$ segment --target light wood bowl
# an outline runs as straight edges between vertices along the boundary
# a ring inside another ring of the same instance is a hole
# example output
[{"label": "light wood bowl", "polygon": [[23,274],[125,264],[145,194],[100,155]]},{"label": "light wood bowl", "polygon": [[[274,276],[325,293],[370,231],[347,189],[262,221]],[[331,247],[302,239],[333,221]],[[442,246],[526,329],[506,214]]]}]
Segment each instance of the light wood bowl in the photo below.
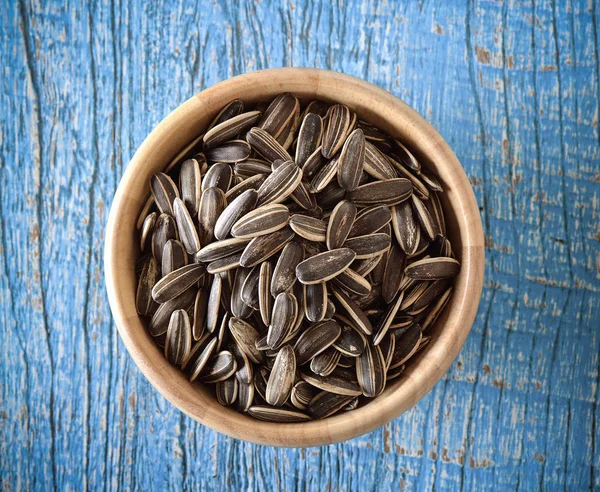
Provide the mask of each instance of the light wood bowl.
[{"label": "light wood bowl", "polygon": [[[111,207],[105,242],[105,266],[107,290],[112,312],[122,340],[138,367],[154,387],[175,406],[198,422],[226,435],[260,444],[290,447],[318,446],[346,440],[374,430],[405,412],[427,393],[449,368],[461,349],[477,313],[484,275],[484,241],[478,206],[465,172],[451,149],[434,128],[410,107],[389,93],[367,82],[339,73],[316,69],[283,68],[255,72],[231,78],[205,90],[185,102],[165,118],[144,141],[130,162],[120,182]],[[225,104],[237,98],[249,103],[271,99],[280,92],[291,92],[303,99],[320,99],[340,102],[355,110],[361,119],[369,121],[405,143],[424,164],[436,172],[444,186],[443,202],[449,238],[462,267],[456,280],[453,296],[430,332],[432,339],[428,346],[410,361],[403,376],[391,382],[382,395],[356,410],[338,414],[327,419],[294,424],[281,424],[262,422],[218,404],[211,388],[191,384],[180,370],[170,365],[148,333],[135,308],[136,280],[134,266],[139,253],[139,237],[135,226],[138,216],[149,194],[150,176],[163,169],[188,144],[198,136]]]}]

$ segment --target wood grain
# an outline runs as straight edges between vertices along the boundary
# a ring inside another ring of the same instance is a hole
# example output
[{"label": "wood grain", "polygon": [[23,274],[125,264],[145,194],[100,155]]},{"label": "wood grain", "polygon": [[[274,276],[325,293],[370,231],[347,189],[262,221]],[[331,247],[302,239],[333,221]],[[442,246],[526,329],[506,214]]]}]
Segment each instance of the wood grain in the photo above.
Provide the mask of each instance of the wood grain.
[{"label": "wood grain", "polygon": [[[2,86],[0,101],[0,309],[0,478],[4,488],[141,488],[157,490],[197,487],[212,489],[379,488],[383,490],[448,488],[509,489],[585,489],[600,486],[600,409],[598,405],[600,290],[600,175],[598,2],[548,2],[407,2],[393,7],[383,2],[337,3],[305,0],[282,4],[268,0],[164,5],[116,0],[112,3],[36,2],[21,0],[0,6]],[[103,283],[102,245],[109,206],[124,166],[150,130],[176,106],[204,88],[241,72],[277,66],[311,66],[341,71],[375,83],[406,101],[436,127],[464,165],[481,207],[486,239],[486,286],[475,325],[450,373],[413,410],[379,430],[344,444],[301,450],[284,450],[250,445],[221,436],[189,420],[157,394],[135,367],[114,330]]]}]

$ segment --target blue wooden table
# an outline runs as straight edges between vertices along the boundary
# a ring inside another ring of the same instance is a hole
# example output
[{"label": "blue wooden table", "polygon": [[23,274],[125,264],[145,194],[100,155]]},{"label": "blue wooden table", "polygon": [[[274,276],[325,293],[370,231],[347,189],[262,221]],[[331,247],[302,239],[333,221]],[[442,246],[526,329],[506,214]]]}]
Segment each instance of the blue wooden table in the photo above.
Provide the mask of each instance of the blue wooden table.
[{"label": "blue wooden table", "polygon": [[[476,1],[329,1],[325,0],[172,2],[114,0],[107,2],[4,0],[0,8],[0,487],[5,490],[177,490],[182,488],[276,490],[570,489],[600,488],[600,397],[598,393],[600,336],[600,87],[599,40],[600,6],[596,0]],[[379,430],[346,443],[321,448],[284,450],[251,445],[219,435],[187,418],[167,402],[144,380],[120,342],[109,310],[103,278],[103,238],[109,207],[123,169],[145,136],[170,111],[197,91],[238,73],[277,66],[312,66],[345,72],[373,82],[408,102],[438,129],[463,163],[481,207],[486,243],[486,283],[476,323],[452,370],[414,409]]]}]

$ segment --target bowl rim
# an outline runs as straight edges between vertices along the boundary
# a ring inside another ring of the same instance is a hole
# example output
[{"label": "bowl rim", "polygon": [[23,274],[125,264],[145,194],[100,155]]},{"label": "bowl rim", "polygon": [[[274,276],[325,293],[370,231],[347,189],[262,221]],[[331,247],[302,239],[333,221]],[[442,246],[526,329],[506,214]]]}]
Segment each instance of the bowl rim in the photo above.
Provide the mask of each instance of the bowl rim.
[{"label": "bowl rim", "polygon": [[[161,121],[144,140],[125,169],[112,202],[106,232],[104,258],[106,288],[113,317],[124,345],[141,372],[162,395],[184,413],[200,423],[229,436],[255,443],[286,447],[318,446],[346,440],[370,432],[402,414],[429,392],[450,367],[466,340],[476,316],[482,291],[484,274],[484,238],[479,209],[469,181],[457,157],[436,130],[414,110],[394,95],[368,82],[342,73],[312,68],[278,68],[251,72],[224,80],[195,95],[179,106]],[[137,206],[135,217],[144,202],[128,192],[138,173],[166,139],[173,138],[173,131],[189,115],[199,111],[216,111],[215,102],[226,96],[232,99],[245,97],[236,94],[242,87],[263,86],[283,92],[298,92],[289,86],[305,82],[317,96],[334,87],[347,91],[356,91],[365,111],[373,110],[374,115],[386,114],[385,125],[394,129],[394,133],[410,134],[413,143],[426,160],[432,161],[444,183],[450,183],[450,201],[458,223],[462,246],[461,271],[456,280],[452,297],[443,314],[444,328],[434,342],[422,351],[417,361],[412,361],[401,381],[397,381],[381,395],[363,407],[325,419],[294,424],[283,424],[257,421],[213,401],[215,408],[200,389],[192,395],[187,381],[179,371],[153,356],[157,350],[148,346],[149,335],[140,332],[141,323],[132,302],[125,302],[127,288],[122,281],[124,269],[134,267],[124,263],[121,253],[127,242],[133,240],[120,232],[124,225],[123,216]],[[442,169],[436,163],[445,163]]]}]

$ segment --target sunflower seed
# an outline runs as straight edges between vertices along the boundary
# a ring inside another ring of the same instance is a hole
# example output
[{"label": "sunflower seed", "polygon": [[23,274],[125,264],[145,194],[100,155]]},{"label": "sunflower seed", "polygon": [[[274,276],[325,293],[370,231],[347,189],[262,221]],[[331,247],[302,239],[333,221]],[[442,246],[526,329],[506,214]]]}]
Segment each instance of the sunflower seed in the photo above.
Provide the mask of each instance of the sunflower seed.
[{"label": "sunflower seed", "polygon": [[338,323],[334,319],[313,324],[301,334],[297,341],[294,348],[296,353],[297,364],[300,366],[308,362],[314,357],[325,350],[334,343],[341,333],[341,329]]},{"label": "sunflower seed", "polygon": [[239,267],[236,271],[231,293],[231,312],[233,316],[243,319],[247,319],[253,314],[253,309],[245,303],[242,298],[242,289],[247,278],[251,272],[251,268],[243,268]]},{"label": "sunflower seed", "polygon": [[328,301],[326,284],[323,282],[304,286],[305,290],[304,297],[304,306],[306,318],[312,322],[318,322],[324,319],[327,311]]},{"label": "sunflower seed", "polygon": [[411,196],[412,190],[412,185],[409,180],[402,178],[383,180],[365,184],[360,186],[353,191],[348,192],[347,198],[358,205],[370,205],[375,204],[394,205],[403,202]]},{"label": "sunflower seed", "polygon": [[[224,163],[216,163],[209,167],[208,171],[203,177],[201,189],[203,194],[209,189],[215,187],[219,189],[224,193],[228,191],[231,185],[233,175],[231,165]],[[201,207],[201,201],[200,203],[200,209]]]},{"label": "sunflower seed", "polygon": [[392,323],[402,304],[403,298],[403,293],[400,293],[394,302],[390,304],[384,314],[380,317],[378,322],[375,328],[373,336],[373,345],[379,345],[388,331]]},{"label": "sunflower seed", "polygon": [[408,255],[414,255],[418,246],[420,239],[420,227],[415,219],[410,202],[405,202],[396,206],[392,207],[392,223],[395,236],[398,243],[404,252]]},{"label": "sunflower seed", "polygon": [[296,134],[301,122],[301,115],[299,105],[297,109],[293,114],[291,119],[285,127],[281,133],[276,139],[281,145],[285,150],[288,150],[296,140]]},{"label": "sunflower seed", "polygon": [[362,391],[358,383],[337,375],[330,375],[326,377],[321,376],[302,371],[299,376],[305,381],[315,387],[328,392],[341,395],[354,396],[362,395]]},{"label": "sunflower seed", "polygon": [[392,302],[400,290],[400,285],[406,264],[406,254],[394,243],[386,256],[386,262],[383,273],[382,286],[382,296],[384,301],[388,304]]},{"label": "sunflower seed", "polygon": [[422,169],[420,175],[421,180],[426,184],[429,189],[435,192],[443,192],[443,188],[437,177],[432,173],[426,169]]},{"label": "sunflower seed", "polygon": [[270,289],[272,274],[272,264],[268,261],[266,261],[261,264],[259,274],[258,292],[259,302],[259,307],[261,318],[264,324],[268,326],[270,324],[272,311],[273,299],[270,294]]},{"label": "sunflower seed", "polygon": [[165,213],[173,216],[173,210],[172,205],[174,199],[180,196],[178,188],[170,177],[163,173],[157,173],[151,177],[151,189],[154,200],[158,207],[161,213]]},{"label": "sunflower seed", "polygon": [[275,299],[272,311],[271,322],[268,329],[267,338],[267,343],[272,349],[277,350],[286,340],[293,329],[297,318],[299,309],[297,300],[295,296],[287,292],[281,292]]},{"label": "sunflower seed", "polygon": [[244,249],[251,240],[244,238],[229,238],[224,240],[213,242],[204,246],[195,254],[194,261],[197,262],[210,262],[224,258],[225,258]]},{"label": "sunflower seed", "polygon": [[371,176],[378,180],[382,180],[393,179],[398,177],[394,167],[383,153],[374,145],[368,141],[365,144],[365,151],[364,170]]},{"label": "sunflower seed", "polygon": [[171,239],[178,239],[176,224],[172,216],[163,213],[158,217],[152,239],[152,254],[158,264],[162,266],[162,257],[166,243]]},{"label": "sunflower seed", "polygon": [[276,97],[266,109],[258,125],[263,130],[277,139],[289,124],[295,114],[299,112],[300,106],[298,99],[293,94],[285,93]]},{"label": "sunflower seed", "polygon": [[200,264],[190,264],[182,267],[162,277],[154,286],[152,290],[152,296],[156,302],[163,303],[176,297],[188,289],[198,281],[205,273],[205,267]]},{"label": "sunflower seed", "polygon": [[347,268],[354,260],[356,256],[354,252],[346,247],[337,249],[318,254],[299,263],[296,268],[296,275],[299,281],[305,284],[313,284],[327,281],[338,275]]},{"label": "sunflower seed", "polygon": [[295,271],[296,267],[304,258],[304,248],[298,243],[292,241],[284,247],[273,271],[270,289],[270,292],[273,297],[277,297],[281,293],[291,288],[296,280],[296,275]]},{"label": "sunflower seed", "polygon": [[244,180],[229,189],[225,196],[228,203],[230,203],[246,191],[251,190],[257,190],[265,180],[265,175],[255,175]]},{"label": "sunflower seed", "polygon": [[344,248],[348,248],[356,253],[356,259],[363,259],[380,255],[389,249],[391,242],[390,236],[384,233],[376,233],[368,235],[354,237],[346,240],[344,244]]},{"label": "sunflower seed", "polygon": [[160,280],[160,273],[158,263],[151,257],[149,257],[144,264],[138,282],[136,297],[136,309],[138,313],[145,316],[149,316],[154,314],[159,307],[152,297],[152,292],[153,286]]},{"label": "sunflower seed", "polygon": [[200,356],[203,350],[207,345],[210,340],[212,339],[212,335],[209,333],[204,333],[200,339],[193,344],[190,351],[185,359],[181,365],[181,369],[189,373],[191,368],[196,362]]},{"label": "sunflower seed", "polygon": [[311,420],[310,416],[299,411],[285,408],[253,405],[248,410],[249,415],[260,420],[279,423],[289,423],[302,422]]},{"label": "sunflower seed", "polygon": [[316,374],[323,376],[328,376],[334,370],[338,363],[341,355],[339,351],[332,347],[329,348],[317,355],[311,360],[310,365],[310,369]]},{"label": "sunflower seed", "polygon": [[188,254],[194,254],[199,250],[201,246],[195,226],[186,206],[182,200],[178,197],[174,199],[173,208],[180,239]]},{"label": "sunflower seed", "polygon": [[224,312],[219,324],[219,326],[216,334],[218,341],[217,347],[215,348],[216,352],[219,352],[226,342],[228,342],[229,336],[228,324],[230,316],[229,312]]},{"label": "sunflower seed", "polygon": [[255,363],[260,364],[265,359],[262,353],[256,349],[255,342],[261,335],[254,327],[244,320],[233,316],[229,321],[229,329],[239,348]]},{"label": "sunflower seed", "polygon": [[267,175],[271,173],[271,167],[269,163],[263,160],[253,159],[248,159],[241,162],[236,163],[234,167],[234,174],[241,177],[245,179],[259,175]]},{"label": "sunflower seed", "polygon": [[323,242],[326,240],[327,224],[320,219],[301,214],[293,214],[289,221],[289,225],[292,230],[301,237],[310,241]]},{"label": "sunflower seed", "polygon": [[260,266],[256,266],[251,269],[249,273],[246,277],[243,285],[241,289],[241,298],[243,302],[247,305],[251,307],[255,310],[259,309],[258,287],[260,272]]},{"label": "sunflower seed", "polygon": [[218,125],[240,114],[244,111],[244,103],[240,100],[234,100],[229,103],[216,115],[214,119],[209,126],[207,130],[208,131]]},{"label": "sunflower seed", "polygon": [[198,161],[195,159],[188,159],[182,163],[179,175],[179,188],[181,192],[181,197],[190,215],[195,217],[197,214],[202,190],[201,185],[202,181],[200,167]]},{"label": "sunflower seed", "polygon": [[347,268],[332,281],[348,293],[361,296],[369,294],[372,288],[368,280],[350,268]]},{"label": "sunflower seed", "polygon": [[440,297],[431,307],[431,308],[424,319],[421,326],[423,331],[424,332],[430,329],[436,321],[439,316],[448,302],[451,296],[452,292],[452,287],[445,292]]},{"label": "sunflower seed", "polygon": [[213,337],[208,339],[208,341],[204,346],[200,348],[198,358],[197,356],[196,360],[189,364],[190,370],[190,382],[192,382],[198,378],[198,377],[203,371],[216,349],[218,342],[217,338]]},{"label": "sunflower seed", "polygon": [[251,127],[263,114],[259,111],[252,111],[240,114],[220,123],[209,130],[205,133],[203,138],[204,144],[204,148],[207,149],[232,139]]},{"label": "sunflower seed", "polygon": [[430,206],[429,210],[431,215],[434,220],[436,227],[437,231],[444,236],[446,236],[446,227],[444,215],[443,210],[440,199],[439,193],[432,192],[430,195],[430,200],[428,201]]},{"label": "sunflower seed", "polygon": [[[231,140],[233,141],[226,142],[210,149],[205,150],[204,154],[209,161],[221,163],[234,163],[245,160],[249,157],[251,150],[250,144],[243,140]],[[206,179],[206,175],[203,180],[203,186]]]},{"label": "sunflower seed", "polygon": [[384,389],[386,381],[386,366],[384,357],[379,346],[374,346],[368,343],[363,352],[356,360],[356,370],[358,381],[364,395],[371,398],[380,394]]},{"label": "sunflower seed", "polygon": [[310,190],[310,184],[302,180],[301,180],[291,195],[292,200],[298,204],[302,208],[306,210],[313,210],[317,207],[316,198],[314,194]]},{"label": "sunflower seed", "polygon": [[236,361],[230,351],[221,351],[214,356],[208,361],[203,370],[201,380],[206,383],[215,383],[223,381],[231,377],[235,372],[237,368]]},{"label": "sunflower seed", "polygon": [[327,247],[331,250],[341,248],[347,238],[356,216],[357,211],[356,207],[353,203],[346,200],[343,200],[334,208],[329,219],[326,238]]},{"label": "sunflower seed", "polygon": [[271,405],[279,407],[283,405],[288,399],[294,384],[296,373],[296,360],[293,348],[289,345],[284,345],[279,351],[277,355],[271,372],[268,380],[265,395],[266,402]]},{"label": "sunflower seed", "polygon": [[309,384],[304,381],[298,381],[293,387],[290,396],[290,400],[293,406],[301,410],[307,410],[310,402],[314,396],[316,392],[315,388]]},{"label": "sunflower seed", "polygon": [[352,358],[357,357],[363,352],[367,341],[364,335],[350,324],[343,323],[342,326],[341,333],[337,340],[333,344],[334,348],[344,355]]},{"label": "sunflower seed", "polygon": [[246,214],[235,222],[231,230],[231,234],[236,237],[249,239],[270,234],[280,230],[286,226],[289,220],[289,211],[286,205],[272,203],[258,208]]},{"label": "sunflower seed", "polygon": [[203,289],[199,289],[195,299],[193,312],[192,327],[192,336],[195,341],[200,339],[203,335],[206,324],[206,318],[208,303],[208,298],[209,298],[207,290]]},{"label": "sunflower seed", "polygon": [[399,158],[399,162],[404,166],[411,170],[416,172],[420,172],[421,168],[420,164],[414,156],[399,140],[393,139],[394,147],[396,153],[395,155]]},{"label": "sunflower seed", "polygon": [[179,309],[172,313],[168,326],[164,350],[165,356],[170,363],[177,365],[181,365],[187,357],[190,351],[192,336],[189,318],[185,310]]},{"label": "sunflower seed", "polygon": [[216,383],[216,396],[219,403],[224,406],[229,406],[234,404],[237,398],[238,388],[238,382],[235,377],[231,377],[227,379]]},{"label": "sunflower seed", "polygon": [[267,335],[263,335],[265,336],[262,336],[256,340],[255,345],[256,349],[260,351],[265,351],[270,350],[270,347],[267,341]]},{"label": "sunflower seed", "polygon": [[276,139],[263,129],[254,126],[246,135],[246,139],[249,145],[261,156],[269,162],[272,162],[277,159],[281,159],[285,161],[290,161],[291,159],[290,155]]},{"label": "sunflower seed", "polygon": [[359,185],[364,166],[365,156],[365,140],[364,135],[361,129],[355,129],[348,137],[345,141],[339,158],[338,169],[338,182],[342,188],[348,191],[355,190]]},{"label": "sunflower seed", "polygon": [[416,300],[410,310],[410,314],[417,314],[426,308],[436,300],[447,290],[451,287],[452,283],[451,279],[443,279],[430,282],[425,291]]},{"label": "sunflower seed", "polygon": [[379,231],[389,223],[392,218],[392,214],[389,207],[382,205],[376,205],[364,209],[357,215],[348,235],[350,238],[374,233]]},{"label": "sunflower seed", "polygon": [[296,162],[298,166],[303,167],[306,161],[320,145],[323,132],[323,123],[322,119],[319,115],[312,113],[308,113],[304,118],[298,134],[298,141],[296,149]]},{"label": "sunflower seed", "polygon": [[322,148],[321,145],[315,149],[311,155],[307,157],[302,166],[303,176],[307,178],[312,178],[328,161],[321,152]]},{"label": "sunflower seed", "polygon": [[208,332],[212,333],[217,329],[219,312],[221,304],[221,299],[223,288],[223,281],[221,275],[214,275],[207,302],[206,321],[206,328]]},{"label": "sunflower seed", "polygon": [[330,158],[341,149],[344,142],[352,127],[352,114],[348,107],[340,104],[336,104],[329,109],[327,119],[327,127],[323,135],[323,144],[322,153],[326,158]]},{"label": "sunflower seed", "polygon": [[293,239],[294,235],[293,231],[287,227],[268,234],[256,237],[249,242],[244,251],[240,260],[240,265],[244,267],[250,267],[258,264],[280,251],[287,243]]},{"label": "sunflower seed", "polygon": [[246,384],[240,382],[238,385],[238,391],[236,407],[238,411],[246,413],[252,405],[254,398],[255,393],[254,384]]},{"label": "sunflower seed", "polygon": [[418,219],[421,226],[426,233],[431,242],[435,237],[438,232],[435,224],[427,208],[424,204],[418,197],[413,195],[412,197],[412,203],[413,209],[415,214]]},{"label": "sunflower seed", "polygon": [[240,260],[242,252],[237,252],[232,255],[210,262],[207,266],[207,272],[210,274],[215,274],[228,271],[236,268],[240,266]]},{"label": "sunflower seed", "polygon": [[262,206],[272,203],[281,203],[294,192],[301,182],[302,176],[302,171],[293,161],[287,160],[269,175],[262,184],[258,190],[258,204]]},{"label": "sunflower seed", "polygon": [[253,384],[254,374],[254,366],[246,354],[240,349],[235,340],[230,340],[228,347],[236,359],[237,368],[235,376],[239,383],[248,385]]},{"label": "sunflower seed", "polygon": [[355,327],[367,335],[371,335],[373,330],[371,323],[359,306],[336,286],[333,287],[333,292],[340,306],[347,312]]},{"label": "sunflower seed", "polygon": [[418,324],[414,324],[405,330],[397,330],[392,333],[396,336],[395,348],[389,370],[397,368],[406,362],[418,349],[422,336],[422,330]]},{"label": "sunflower seed", "polygon": [[413,187],[413,193],[417,195],[424,200],[429,198],[429,190],[425,185],[416,175],[409,171],[402,165],[394,159],[394,156],[390,155],[388,159],[395,168],[397,173],[400,178],[408,179],[412,183]]},{"label": "sunflower seed", "polygon": [[163,276],[168,274],[188,264],[188,256],[182,243],[171,238],[164,246],[162,256],[162,264],[161,269]]},{"label": "sunflower seed", "polygon": [[337,394],[326,391],[322,391],[315,396],[311,401],[308,408],[309,415],[314,419],[321,419],[329,417],[336,413],[348,405],[351,401],[355,400],[355,396],[350,396]]},{"label": "sunflower seed", "polygon": [[146,217],[144,221],[141,229],[140,240],[140,249],[142,252],[145,251],[148,240],[152,235],[157,218],[157,212],[152,212]]},{"label": "sunflower seed", "polygon": [[314,174],[310,183],[310,190],[314,193],[318,193],[324,190],[332,181],[338,171],[339,158],[334,158],[326,163]]},{"label": "sunflower seed", "polygon": [[450,278],[458,274],[460,267],[460,265],[458,261],[452,258],[447,258],[439,257],[437,258],[425,258],[414,262],[408,265],[405,270],[405,275],[410,278],[422,280],[434,280],[446,278]]},{"label": "sunflower seed", "polygon": [[344,406],[342,410],[347,411],[355,410],[358,406],[360,401],[358,397],[353,397],[355,398],[351,399],[349,403],[345,406]]},{"label": "sunflower seed", "polygon": [[148,329],[152,336],[157,337],[166,333],[171,315],[176,310],[181,309],[186,310],[191,307],[195,299],[196,293],[195,289],[188,289],[178,296],[160,305],[152,317]]}]

